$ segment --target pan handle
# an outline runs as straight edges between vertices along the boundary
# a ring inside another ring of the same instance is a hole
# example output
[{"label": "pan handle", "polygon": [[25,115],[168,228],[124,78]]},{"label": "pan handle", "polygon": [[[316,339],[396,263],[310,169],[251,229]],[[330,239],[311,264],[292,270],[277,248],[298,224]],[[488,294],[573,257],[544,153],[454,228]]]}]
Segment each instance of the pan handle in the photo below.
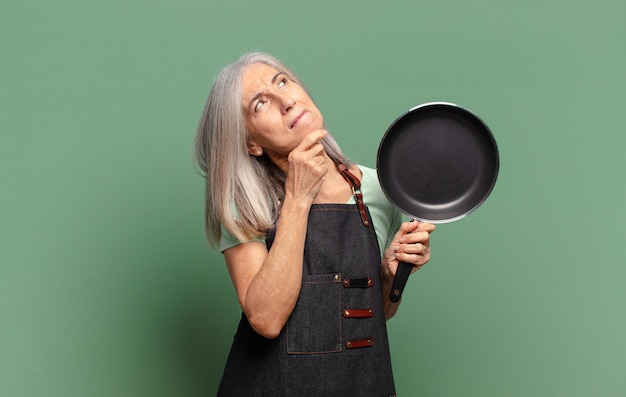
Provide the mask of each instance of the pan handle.
[{"label": "pan handle", "polygon": [[405,286],[413,266],[412,264],[404,262],[399,262],[395,277],[394,278],[389,298],[391,302],[398,302],[400,299]]}]

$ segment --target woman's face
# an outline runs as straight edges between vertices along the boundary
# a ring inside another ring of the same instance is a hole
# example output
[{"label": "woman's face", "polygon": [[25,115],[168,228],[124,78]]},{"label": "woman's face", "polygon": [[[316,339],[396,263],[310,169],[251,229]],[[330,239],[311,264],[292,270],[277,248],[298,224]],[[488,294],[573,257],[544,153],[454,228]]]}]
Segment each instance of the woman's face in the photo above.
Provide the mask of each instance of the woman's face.
[{"label": "woman's face", "polygon": [[259,147],[277,164],[287,159],[288,154],[301,142],[302,138],[311,132],[323,128],[324,123],[322,114],[302,86],[291,80],[289,76],[264,63],[257,63],[247,67],[242,78],[242,103],[246,126],[250,135],[249,149],[250,155],[259,155]]}]

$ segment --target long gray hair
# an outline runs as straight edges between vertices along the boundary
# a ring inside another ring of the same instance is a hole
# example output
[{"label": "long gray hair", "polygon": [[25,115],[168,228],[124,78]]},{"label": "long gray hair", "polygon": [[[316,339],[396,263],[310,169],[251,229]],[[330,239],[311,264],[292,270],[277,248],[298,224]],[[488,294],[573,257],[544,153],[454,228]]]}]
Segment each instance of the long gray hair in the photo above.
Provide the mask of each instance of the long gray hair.
[{"label": "long gray hair", "polygon": [[[253,64],[260,63],[266,64],[287,75],[309,93],[305,86],[297,76],[276,58],[266,53],[255,52],[243,55],[239,60],[223,69],[216,79],[211,89],[199,123],[195,143],[195,161],[206,179],[205,202],[205,224],[208,241],[215,245],[219,244],[222,226],[226,227],[231,233],[241,241],[262,238],[275,222],[281,200],[284,194],[285,173],[273,163],[265,154],[259,157],[249,156],[247,148],[249,134],[245,125],[242,102],[242,77],[247,67]],[[351,164],[341,151],[336,141],[328,134],[322,142],[327,154],[336,163]]]}]

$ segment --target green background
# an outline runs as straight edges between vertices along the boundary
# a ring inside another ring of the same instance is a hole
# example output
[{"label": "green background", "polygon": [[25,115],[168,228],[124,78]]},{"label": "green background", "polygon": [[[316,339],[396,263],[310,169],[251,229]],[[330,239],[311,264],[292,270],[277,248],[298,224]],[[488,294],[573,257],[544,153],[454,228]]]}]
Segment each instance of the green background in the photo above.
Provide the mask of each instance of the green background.
[{"label": "green background", "polygon": [[315,0],[310,2],[165,0],[51,1],[2,0],[0,10],[0,396],[213,396],[240,312],[221,254],[210,251],[203,234],[203,182],[192,166],[192,145],[197,121],[215,74],[247,50],[265,50],[283,59],[307,82],[332,132],[350,158],[373,167],[378,143],[389,124],[408,108],[428,101],[451,101],[471,109],[489,124],[500,146],[501,168],[497,186],[485,204],[465,220],[439,226],[433,237],[432,262],[409,280],[401,312],[388,323],[397,389],[400,396],[626,396],[626,270],[624,261],[626,110],[626,3],[622,1],[366,1]]}]

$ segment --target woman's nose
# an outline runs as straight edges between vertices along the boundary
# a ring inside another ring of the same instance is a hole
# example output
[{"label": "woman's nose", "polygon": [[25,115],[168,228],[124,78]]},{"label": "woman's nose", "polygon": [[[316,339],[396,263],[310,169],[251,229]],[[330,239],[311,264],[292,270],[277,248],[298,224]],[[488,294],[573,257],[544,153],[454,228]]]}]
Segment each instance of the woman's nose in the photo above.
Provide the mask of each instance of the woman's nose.
[{"label": "woman's nose", "polygon": [[295,100],[289,96],[285,95],[280,95],[279,98],[280,103],[282,112],[285,113],[289,112],[293,107],[295,104]]}]

